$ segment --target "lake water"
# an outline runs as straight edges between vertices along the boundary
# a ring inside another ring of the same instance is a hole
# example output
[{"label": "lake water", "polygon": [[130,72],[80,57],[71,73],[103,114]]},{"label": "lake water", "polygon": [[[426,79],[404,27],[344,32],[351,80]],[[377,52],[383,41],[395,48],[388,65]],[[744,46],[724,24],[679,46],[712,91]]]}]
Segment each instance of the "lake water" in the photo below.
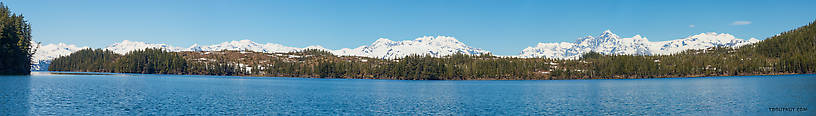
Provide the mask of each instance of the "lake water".
[{"label": "lake water", "polygon": [[[814,115],[816,101],[816,75],[749,76],[659,79],[601,80],[463,81],[360,80],[356,79],[316,79],[265,77],[205,76],[131,74],[97,75],[67,75],[35,72],[30,76],[0,76],[0,115],[19,114],[42,115],[163,115],[205,114],[226,115],[244,114],[253,115],[263,114],[284,115],[328,115],[339,114],[362,115],[405,115],[409,114],[432,115],[634,115]],[[796,108],[800,111],[772,111],[768,108]]]}]

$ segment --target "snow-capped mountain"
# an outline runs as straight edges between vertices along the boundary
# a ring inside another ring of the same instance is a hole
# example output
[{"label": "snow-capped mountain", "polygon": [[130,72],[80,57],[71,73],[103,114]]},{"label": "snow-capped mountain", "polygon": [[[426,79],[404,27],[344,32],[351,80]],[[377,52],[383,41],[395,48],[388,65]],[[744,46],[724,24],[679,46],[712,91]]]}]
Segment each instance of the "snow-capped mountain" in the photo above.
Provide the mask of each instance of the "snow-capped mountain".
[{"label": "snow-capped mountain", "polygon": [[712,32],[695,35],[681,39],[665,41],[651,42],[646,38],[639,35],[629,38],[622,38],[608,30],[597,36],[589,36],[579,39],[573,43],[562,42],[560,43],[540,43],[534,47],[528,47],[522,51],[519,57],[543,57],[550,58],[573,59],[579,58],[581,54],[593,51],[605,54],[618,54],[641,55],[652,55],[671,54],[680,52],[691,49],[701,49],[718,46],[735,47],[758,42],[759,40],[752,38],[748,40],[739,39],[729,34],[720,34]]},{"label": "snow-capped mountain", "polygon": [[176,47],[165,44],[156,44],[141,42],[135,41],[123,40],[122,42],[116,43],[115,43],[104,48],[104,49],[113,51],[114,53],[121,54],[126,54],[126,53],[134,50],[138,50],[148,48],[160,48],[165,49],[171,51],[177,51],[188,50],[180,47]]},{"label": "snow-capped mountain", "polygon": [[116,43],[105,48],[105,49],[114,51],[115,53],[124,54],[133,50],[148,48],[163,48],[172,51],[209,51],[232,50],[245,50],[258,52],[273,53],[292,52],[307,49],[317,49],[329,51],[337,55],[348,56],[359,56],[388,59],[399,58],[414,54],[423,55],[442,56],[459,53],[475,55],[489,52],[468,46],[452,37],[442,36],[432,37],[434,36],[424,36],[414,40],[394,41],[385,38],[381,38],[369,45],[362,46],[355,48],[345,48],[337,50],[333,50],[327,49],[321,46],[309,46],[302,48],[286,46],[280,44],[272,43],[261,44],[248,40],[230,41],[212,45],[203,46],[195,44],[187,48],[176,47],[164,44],[152,44],[125,40],[119,43]]},{"label": "snow-capped mountain", "polygon": [[297,51],[305,49],[320,49],[327,50],[320,46],[310,46],[303,48],[292,47],[286,46],[280,44],[272,43],[261,44],[254,42],[250,40],[241,40],[235,41],[225,42],[213,45],[205,46],[200,46],[196,44],[183,51],[209,51],[232,50],[245,50],[258,52],[273,53],[288,52]]},{"label": "snow-capped mountain", "polygon": [[48,68],[48,64],[50,64],[50,60],[51,60],[58,57],[68,55],[74,52],[79,50],[88,48],[87,46],[83,46],[81,47],[74,45],[70,45],[63,43],[57,43],[59,44],[54,44],[40,45],[39,47],[33,56],[32,61],[34,61],[33,63],[32,70],[45,70]]},{"label": "snow-capped mountain", "polygon": [[286,46],[279,44],[270,43],[264,44],[259,44],[249,40],[242,40],[238,41],[235,41],[225,42],[218,44],[207,46],[200,47],[199,51],[211,51],[232,50],[244,50],[260,52],[286,52],[299,50],[299,48]]},{"label": "snow-capped mountain", "polygon": [[[126,40],[106,46],[104,49],[113,51],[114,53],[125,54],[131,51],[149,48],[160,48],[171,51],[209,51],[232,50],[244,50],[269,53],[277,53],[290,52],[308,49],[318,49],[328,51],[338,55],[351,56],[359,56],[390,59],[403,57],[414,54],[437,56],[443,56],[458,53],[469,54],[474,55],[489,52],[483,50],[470,47],[452,37],[442,36],[433,37],[431,36],[425,36],[414,40],[394,41],[385,38],[381,38],[369,45],[361,46],[353,49],[347,48],[336,50],[327,49],[321,46],[309,46],[302,48],[286,46],[280,44],[272,43],[261,44],[248,40],[243,40],[224,42],[217,44],[203,46],[198,44],[185,48],[164,44],[147,43],[143,42]],[[76,45],[68,45],[61,43],[59,44],[51,44],[41,47],[37,54],[35,54],[35,61],[45,61],[44,64],[47,64],[50,60],[63,55],[67,55],[74,52],[89,47],[76,47]]]},{"label": "snow-capped mountain", "polygon": [[391,59],[404,57],[410,55],[428,55],[436,57],[449,55],[459,53],[473,55],[481,54],[490,52],[484,50],[475,48],[468,46],[452,37],[444,36],[439,36],[435,37],[431,36],[424,36],[414,40],[394,41],[384,38],[380,38],[370,45],[362,46],[353,49],[347,48],[332,51],[335,55],[360,56],[376,58]]},{"label": "snow-capped mountain", "polygon": [[755,43],[760,41],[760,40],[753,38],[747,40],[739,39],[730,34],[710,32],[708,33],[703,33],[685,38],[681,39],[667,41],[657,42],[651,47],[655,54],[665,55],[669,54],[678,53],[690,49],[701,49],[718,46],[732,47],[736,47],[750,44]]}]

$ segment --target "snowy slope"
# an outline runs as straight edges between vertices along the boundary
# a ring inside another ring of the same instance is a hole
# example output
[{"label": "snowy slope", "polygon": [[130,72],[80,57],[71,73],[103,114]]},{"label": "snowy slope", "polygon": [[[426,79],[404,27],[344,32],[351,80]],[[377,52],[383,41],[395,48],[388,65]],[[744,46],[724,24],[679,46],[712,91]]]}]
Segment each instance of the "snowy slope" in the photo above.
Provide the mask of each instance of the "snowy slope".
[{"label": "snowy slope", "polygon": [[646,38],[639,35],[629,38],[622,38],[608,30],[597,36],[588,36],[580,39],[573,43],[568,43],[564,42],[560,43],[540,43],[534,47],[529,47],[523,50],[519,56],[520,57],[543,57],[550,58],[573,59],[579,58],[581,54],[593,51],[605,54],[617,54],[640,55],[650,55],[671,54],[680,52],[691,49],[701,49],[718,46],[735,47],[757,42],[760,40],[752,38],[748,40],[739,39],[729,34],[720,34],[712,32],[690,36],[686,38],[674,40],[653,42],[650,41]]},{"label": "snowy slope", "polygon": [[457,53],[476,55],[489,52],[484,50],[475,48],[468,46],[452,37],[442,36],[432,37],[434,36],[425,36],[413,40],[395,41],[384,38],[380,38],[370,45],[362,46],[353,49],[347,48],[332,51],[334,54],[350,56],[362,56],[376,58],[391,59],[404,57],[410,55],[428,55],[436,57],[449,55]]},{"label": "snowy slope", "polygon": [[116,43],[115,43],[104,48],[104,49],[113,51],[115,53],[121,54],[125,54],[128,52],[135,50],[139,50],[147,48],[160,48],[165,49],[171,51],[179,51],[186,50],[185,48],[177,47],[172,46],[164,44],[156,44],[141,42],[135,41],[123,40],[122,42]]},{"label": "snowy slope", "polygon": [[235,41],[225,42],[218,44],[207,46],[203,46],[199,48],[201,49],[195,50],[197,49],[192,49],[190,50],[197,51],[211,51],[232,50],[246,50],[260,52],[283,52],[296,51],[300,49],[300,48],[286,46],[279,44],[270,43],[264,44],[259,44],[249,40],[241,40],[239,41]]},{"label": "snowy slope", "polygon": [[63,43],[57,43],[59,44],[54,44],[40,45],[39,47],[33,56],[32,61],[34,61],[33,63],[32,70],[46,70],[48,65],[52,59],[62,56],[69,55],[69,54],[82,49],[89,48],[86,46],[79,47],[75,45],[70,45]]},{"label": "snowy slope", "polygon": [[702,49],[712,47],[720,46],[735,47],[749,44],[759,42],[760,40],[753,38],[751,38],[748,40],[739,39],[729,34],[710,32],[708,33],[703,33],[696,35],[691,36],[686,38],[668,41],[654,42],[651,47],[652,51],[656,51],[655,54],[661,54],[663,55],[677,53],[690,49]]}]

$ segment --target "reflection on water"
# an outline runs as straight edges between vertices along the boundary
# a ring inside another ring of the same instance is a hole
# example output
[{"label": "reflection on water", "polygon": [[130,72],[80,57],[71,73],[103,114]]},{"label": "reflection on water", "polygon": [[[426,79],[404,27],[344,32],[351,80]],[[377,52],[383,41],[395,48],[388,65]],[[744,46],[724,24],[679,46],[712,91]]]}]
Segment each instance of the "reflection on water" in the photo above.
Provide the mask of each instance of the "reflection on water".
[{"label": "reflection on water", "polygon": [[343,114],[384,115],[422,114],[427,115],[551,115],[559,114],[570,115],[674,115],[681,114],[704,115],[813,115],[813,111],[795,112],[771,112],[767,108],[778,107],[801,107],[813,109],[815,75],[754,76],[668,79],[601,80],[516,81],[411,81],[389,80],[322,79],[214,76],[154,75],[139,74],[93,73],[73,74],[37,72],[30,76],[0,76],[0,114],[9,115],[178,115],[198,114],[237,115],[243,114],[252,115],[266,114],[291,115],[320,115]]}]

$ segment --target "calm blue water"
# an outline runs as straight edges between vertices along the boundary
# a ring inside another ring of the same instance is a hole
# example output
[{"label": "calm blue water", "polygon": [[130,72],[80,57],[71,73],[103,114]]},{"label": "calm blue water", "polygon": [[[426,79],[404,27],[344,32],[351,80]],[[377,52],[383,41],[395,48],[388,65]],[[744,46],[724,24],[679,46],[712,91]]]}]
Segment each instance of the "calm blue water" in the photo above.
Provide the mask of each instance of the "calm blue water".
[{"label": "calm blue water", "polygon": [[[102,75],[57,75],[41,72],[28,76],[0,76],[0,114],[59,115],[168,115],[201,114],[231,115],[236,114],[313,115],[347,114],[358,115],[402,115],[409,114],[432,115],[551,115],[559,114],[570,115],[737,115],[814,115],[816,101],[816,75],[750,76],[662,79],[608,80],[504,81],[418,81],[384,80],[317,79],[258,77],[154,75],[132,74]],[[770,107],[810,108],[803,112],[789,111],[775,112],[769,111]]]}]

